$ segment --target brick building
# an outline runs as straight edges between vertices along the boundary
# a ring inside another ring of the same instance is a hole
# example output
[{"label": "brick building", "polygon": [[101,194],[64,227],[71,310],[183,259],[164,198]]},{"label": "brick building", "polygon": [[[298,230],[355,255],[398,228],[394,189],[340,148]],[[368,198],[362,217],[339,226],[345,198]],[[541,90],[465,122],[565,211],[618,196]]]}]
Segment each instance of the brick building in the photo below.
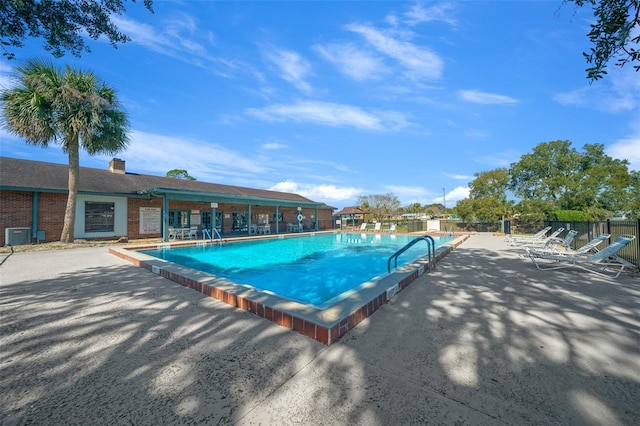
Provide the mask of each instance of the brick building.
[{"label": "brick building", "polygon": [[[168,241],[170,227],[185,228],[196,227],[201,234],[203,229],[211,230],[213,224],[221,235],[250,235],[257,225],[273,234],[291,231],[289,224],[296,224],[296,230],[320,230],[333,228],[332,207],[295,194],[133,173],[125,171],[125,161],[115,158],[110,161],[108,170],[81,167],[77,201],[74,239],[116,239],[124,237],[131,239],[161,237]],[[0,157],[0,245],[6,245],[7,232],[29,232],[31,241],[58,241],[62,231],[68,191],[68,165]]]}]

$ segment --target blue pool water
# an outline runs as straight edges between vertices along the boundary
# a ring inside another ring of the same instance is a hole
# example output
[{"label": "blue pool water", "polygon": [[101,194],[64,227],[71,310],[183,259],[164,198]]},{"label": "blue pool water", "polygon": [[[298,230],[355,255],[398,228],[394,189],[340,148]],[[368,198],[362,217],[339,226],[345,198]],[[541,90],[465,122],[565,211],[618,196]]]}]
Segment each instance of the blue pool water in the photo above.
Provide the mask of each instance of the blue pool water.
[{"label": "blue pool water", "polygon": [[[220,277],[224,277],[237,284],[245,285],[304,303],[319,306],[364,283],[387,273],[387,262],[389,257],[416,237],[388,234],[319,234],[310,236],[276,239],[260,240],[232,243],[164,249],[146,250],[143,253]],[[398,266],[427,255],[427,242],[419,242],[398,257]],[[434,237],[436,247],[451,239],[451,237]]]}]

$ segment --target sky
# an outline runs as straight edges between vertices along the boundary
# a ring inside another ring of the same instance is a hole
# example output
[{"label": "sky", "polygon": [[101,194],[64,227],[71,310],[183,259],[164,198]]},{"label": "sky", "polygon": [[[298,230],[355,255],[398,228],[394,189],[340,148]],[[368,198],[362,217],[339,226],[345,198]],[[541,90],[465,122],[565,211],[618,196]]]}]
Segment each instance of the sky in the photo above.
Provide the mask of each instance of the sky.
[{"label": "sky", "polygon": [[[153,15],[141,3],[126,2],[126,13],[112,17],[118,28],[133,40],[115,49],[104,39],[86,41],[91,50],[78,58],[68,53],[58,60],[43,49],[41,40],[31,39],[14,51],[18,60],[0,60],[0,87],[5,90],[15,84],[13,68],[31,58],[47,59],[62,69],[68,65],[93,72],[116,91],[131,124],[129,147],[115,156],[126,160],[126,171],[163,176],[170,170],[183,169],[200,181],[296,193],[339,209],[356,205],[359,196],[392,193],[403,205],[441,203],[449,208],[467,196],[474,174],[511,165],[542,142],[569,140],[578,151],[586,144],[601,143],[609,156],[630,161],[630,170],[640,170],[640,74],[630,67],[609,66],[607,77],[591,84],[586,77],[583,53],[592,47],[586,35],[594,18],[590,7],[577,8],[562,1],[469,1],[441,2],[367,1],[192,1],[155,0]],[[0,129],[0,156],[67,164],[67,156],[58,146],[34,147]],[[106,169],[111,156],[91,156],[81,153],[81,166]]]}]

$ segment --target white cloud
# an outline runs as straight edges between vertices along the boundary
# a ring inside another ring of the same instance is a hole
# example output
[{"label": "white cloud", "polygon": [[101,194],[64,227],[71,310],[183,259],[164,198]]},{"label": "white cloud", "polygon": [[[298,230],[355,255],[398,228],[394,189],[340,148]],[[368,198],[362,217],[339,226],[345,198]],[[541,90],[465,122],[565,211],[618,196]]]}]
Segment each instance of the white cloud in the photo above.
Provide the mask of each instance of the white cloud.
[{"label": "white cloud", "polygon": [[461,99],[469,102],[483,104],[512,104],[520,102],[516,99],[508,96],[484,92],[476,90],[460,90],[458,93]]},{"label": "white cloud", "polygon": [[631,67],[621,68],[613,65],[609,67],[608,75],[603,79],[588,85],[585,80],[585,86],[572,90],[555,94],[552,98],[554,101],[562,105],[575,106],[585,108],[589,108],[612,113],[637,109],[640,105],[640,80],[636,71]]},{"label": "white cloud", "polygon": [[444,198],[440,197],[434,198],[432,202],[435,203],[440,203],[445,204],[447,208],[451,208],[456,203],[461,200],[469,197],[470,188],[468,187],[459,186],[445,194]]},{"label": "white cloud", "polygon": [[266,143],[262,145],[261,146],[262,149],[269,150],[279,150],[287,148],[287,145],[275,142],[269,142],[271,143]]},{"label": "white cloud", "polygon": [[333,44],[317,45],[313,48],[325,59],[337,67],[343,73],[358,81],[370,79],[378,79],[386,70],[381,60],[377,58],[369,52],[358,49],[355,45],[348,43],[343,44],[335,43]]},{"label": "white cloud", "polygon": [[609,146],[606,150],[608,155],[614,158],[628,160],[630,164],[628,169],[640,171],[640,133],[638,135],[632,138],[619,140],[619,141]]},{"label": "white cloud", "polygon": [[278,104],[259,109],[253,108],[245,110],[246,114],[258,119],[271,122],[293,121],[298,122],[310,122],[335,127],[352,127],[369,130],[385,130],[405,127],[410,124],[403,114],[392,111],[376,111],[368,112],[353,106],[331,103],[308,101],[303,101],[288,105]]},{"label": "white cloud", "polygon": [[267,58],[279,68],[280,72],[280,77],[289,82],[304,93],[310,93],[312,89],[310,84],[305,80],[311,70],[310,64],[295,52],[282,49],[274,49],[269,50],[266,54]]},{"label": "white cloud", "polygon": [[141,23],[118,16],[112,16],[111,18],[116,26],[124,33],[130,37],[133,43],[142,45],[149,48],[154,51],[162,53],[167,47],[172,49],[172,45],[167,37],[164,36],[163,33],[150,25]]},{"label": "white cloud", "polygon": [[301,184],[288,180],[277,184],[267,189],[277,191],[298,194],[315,201],[324,202],[328,204],[352,199],[363,192],[362,190],[354,187],[339,187],[334,185],[320,184]]},{"label": "white cloud", "polygon": [[575,106],[585,108],[591,108],[607,112],[615,112],[631,110],[637,106],[637,102],[633,96],[617,94],[605,89],[589,87],[586,87],[567,92],[558,93],[553,95],[552,99],[559,104],[567,106]]},{"label": "white cloud", "polygon": [[474,179],[476,177],[472,176],[456,174],[444,173],[444,175],[452,179],[459,180],[463,180],[470,181]]},{"label": "white cloud", "polygon": [[[208,52],[206,46],[196,40],[204,32],[198,28],[195,18],[185,14],[181,14],[170,21],[164,23],[163,27],[156,27],[124,18],[120,16],[113,16],[112,20],[120,30],[131,38],[131,43],[143,46],[159,54],[174,58],[186,63],[209,69],[221,76],[225,76],[224,72],[216,68],[220,65],[224,68],[238,68],[232,62],[212,55]],[[206,37],[208,45],[211,37]]]},{"label": "white cloud", "polygon": [[17,81],[12,75],[15,70],[3,61],[0,61],[0,88],[5,89],[10,89],[16,85]]},{"label": "white cloud", "polygon": [[455,9],[453,3],[442,3],[427,7],[423,4],[418,3],[413,5],[405,14],[405,20],[408,25],[415,25],[420,23],[438,21],[444,22],[453,26],[457,24],[456,20],[451,16],[451,12]]},{"label": "white cloud", "polygon": [[[134,172],[164,176],[167,171],[174,169],[184,169],[200,181],[217,182],[221,177],[248,176],[255,176],[255,174],[270,171],[263,161],[249,157],[240,152],[235,152],[215,143],[201,140],[196,140],[136,131],[132,131],[131,136],[131,143],[125,152],[120,156],[132,165],[127,169]],[[176,153],[180,153],[179,157]]]},{"label": "white cloud", "polygon": [[372,27],[359,24],[350,24],[345,27],[349,31],[359,34],[364,37],[367,42],[378,51],[399,62],[407,71],[407,76],[415,80],[424,79],[439,79],[443,71],[443,62],[439,56],[426,47],[418,46],[403,40],[398,40]]}]

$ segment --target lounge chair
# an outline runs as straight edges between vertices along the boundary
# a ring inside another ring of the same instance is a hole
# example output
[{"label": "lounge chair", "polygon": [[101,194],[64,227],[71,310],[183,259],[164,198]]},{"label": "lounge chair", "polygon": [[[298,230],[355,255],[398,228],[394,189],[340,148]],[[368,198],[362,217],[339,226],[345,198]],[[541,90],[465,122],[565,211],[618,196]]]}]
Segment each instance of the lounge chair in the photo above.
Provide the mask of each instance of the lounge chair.
[{"label": "lounge chair", "polygon": [[374,232],[379,232],[381,231],[381,227],[382,223],[381,222],[377,222],[375,223]]},{"label": "lounge chair", "polygon": [[589,252],[593,250],[597,251],[597,246],[606,240],[610,238],[610,234],[603,234],[593,239],[578,249],[573,252],[579,254],[584,254]]},{"label": "lounge chair", "polygon": [[544,238],[549,231],[551,230],[552,226],[547,226],[538,232],[534,235],[518,235],[508,234],[505,240],[509,243],[516,241],[524,241]]},{"label": "lounge chair", "polygon": [[393,223],[395,224],[391,224],[389,229],[389,233],[391,233],[396,232],[397,224]]},{"label": "lounge chair", "polygon": [[586,254],[592,251],[598,251],[596,247],[606,240],[610,238],[610,234],[603,234],[591,240],[587,243],[576,250],[573,250],[568,247],[563,249],[559,249],[558,246],[551,245],[542,247],[535,247],[536,250],[541,251],[545,251],[565,253],[574,254]]},{"label": "lounge chair", "polygon": [[512,246],[522,246],[520,247],[529,246],[544,246],[548,243],[552,241],[557,240],[558,235],[564,231],[564,228],[560,227],[555,231],[547,237],[543,236],[538,238],[526,238],[514,240],[508,243]]},{"label": "lounge chair", "polygon": [[549,238],[547,242],[544,245],[545,248],[558,248],[566,250],[569,249],[571,245],[575,239],[578,233],[576,230],[570,230],[567,234],[564,239],[557,238]]},{"label": "lounge chair", "polygon": [[366,231],[367,225],[367,223],[365,222],[363,222],[360,227],[360,231]]},{"label": "lounge chair", "polygon": [[[525,247],[527,254],[539,270],[552,270],[570,267],[576,267],[606,277],[616,278],[622,273],[625,268],[634,269],[638,267],[617,256],[617,253],[635,239],[635,236],[626,234],[620,236],[608,246],[601,250],[594,253],[588,252],[584,253],[568,252],[561,252]],[[607,273],[607,269],[613,269],[611,273]]]}]

